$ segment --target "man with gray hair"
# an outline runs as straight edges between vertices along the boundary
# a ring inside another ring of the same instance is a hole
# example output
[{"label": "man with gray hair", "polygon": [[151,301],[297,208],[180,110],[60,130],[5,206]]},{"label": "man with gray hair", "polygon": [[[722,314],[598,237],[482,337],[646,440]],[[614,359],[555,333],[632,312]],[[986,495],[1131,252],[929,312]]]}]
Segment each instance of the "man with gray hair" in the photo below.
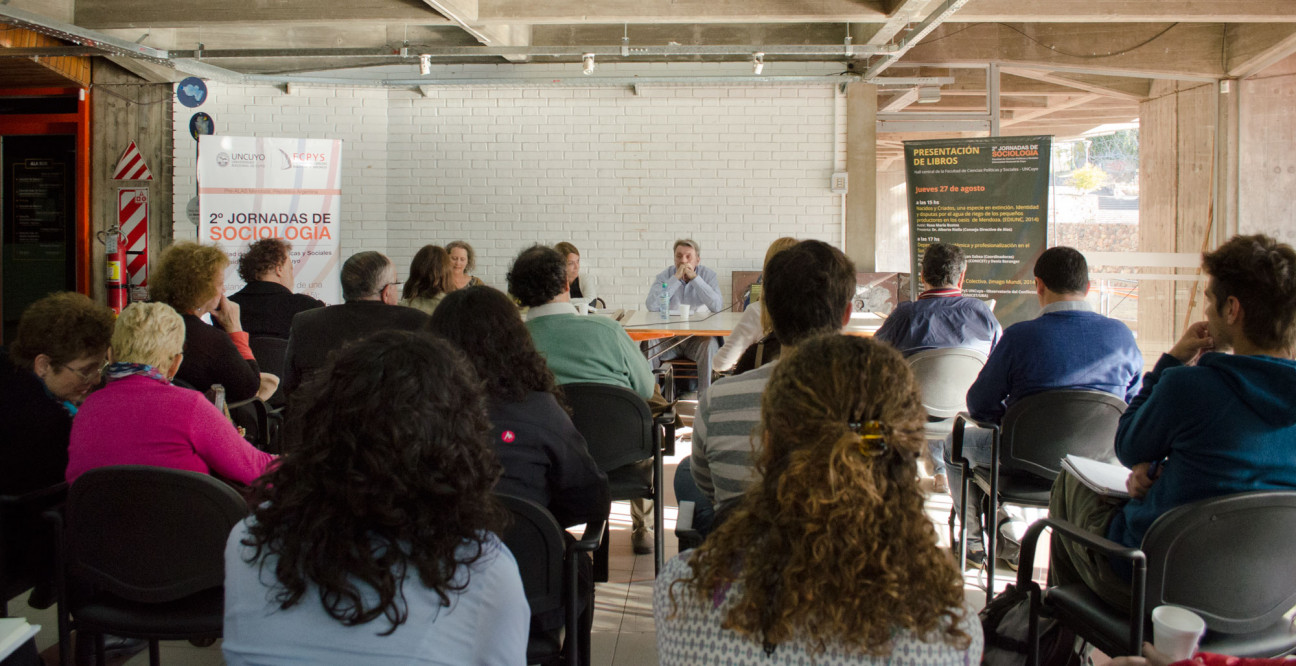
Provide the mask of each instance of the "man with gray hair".
[{"label": "man with gray hair", "polygon": [[[648,311],[659,312],[661,308],[661,296],[663,284],[670,299],[670,308],[675,309],[682,305],[697,309],[704,306],[711,312],[720,312],[723,307],[717,273],[700,264],[700,245],[692,239],[677,239],[674,244],[674,264],[653,277],[645,303]],[[720,344],[712,336],[677,336],[653,342],[648,348],[654,369],[664,361],[679,358],[692,360],[697,363],[698,389],[700,396],[711,384],[711,361]]]},{"label": "man with gray hair", "polygon": [[347,344],[381,330],[417,330],[428,320],[428,316],[419,310],[396,305],[400,295],[400,286],[395,267],[387,256],[375,251],[364,251],[351,256],[342,266],[340,278],[344,300],[343,304],[300,312],[293,318],[285,358],[285,374],[282,385],[285,394],[289,394],[315,371],[323,366],[329,354]]}]

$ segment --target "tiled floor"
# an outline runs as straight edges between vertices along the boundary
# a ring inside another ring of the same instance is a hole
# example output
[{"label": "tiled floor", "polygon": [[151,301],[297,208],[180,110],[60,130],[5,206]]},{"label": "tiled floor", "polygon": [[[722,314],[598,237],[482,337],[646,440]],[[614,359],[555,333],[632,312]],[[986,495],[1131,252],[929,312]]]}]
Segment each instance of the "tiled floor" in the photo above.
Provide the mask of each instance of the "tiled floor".
[{"label": "tiled floor", "polygon": [[[614,503],[611,521],[611,551],[609,561],[609,582],[599,584],[596,590],[596,608],[593,639],[593,664],[603,666],[636,666],[656,664],[655,631],[652,612],[653,556],[633,556],[630,544],[630,524],[628,503]],[[162,660],[164,664],[178,666],[213,666],[223,663],[219,646],[196,648],[184,642],[162,643]],[[9,609],[14,616],[25,616],[33,623],[43,625],[37,639],[39,649],[44,650],[58,642],[54,610],[39,611],[28,608],[22,600],[14,600]],[[676,464],[689,449],[685,442],[679,449],[681,456],[666,459],[666,560],[677,555],[677,545],[673,530],[676,510],[671,484]],[[928,499],[927,508],[943,544],[948,541],[946,525],[950,509],[950,497],[946,494],[933,494]],[[970,571],[966,574],[968,598],[978,607],[984,599],[984,572]],[[1001,565],[996,578],[996,589],[1002,589],[1016,574]],[[147,653],[142,653],[126,662],[132,666],[148,664]],[[1041,553],[1039,562],[1046,561],[1047,553]]]}]

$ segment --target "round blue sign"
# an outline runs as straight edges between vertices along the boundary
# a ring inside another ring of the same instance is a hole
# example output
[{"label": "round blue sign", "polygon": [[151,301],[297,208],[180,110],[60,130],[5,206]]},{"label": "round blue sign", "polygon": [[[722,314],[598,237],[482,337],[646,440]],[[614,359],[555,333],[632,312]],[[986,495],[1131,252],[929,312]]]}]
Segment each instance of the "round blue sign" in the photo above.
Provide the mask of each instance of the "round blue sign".
[{"label": "round blue sign", "polygon": [[189,124],[190,133],[194,140],[198,140],[200,135],[210,135],[214,134],[214,121],[211,116],[203,112],[193,114]]},{"label": "round blue sign", "polygon": [[190,108],[195,108],[204,103],[207,97],[207,88],[204,82],[200,79],[196,77],[188,77],[176,85],[176,95],[179,102],[183,105]]}]

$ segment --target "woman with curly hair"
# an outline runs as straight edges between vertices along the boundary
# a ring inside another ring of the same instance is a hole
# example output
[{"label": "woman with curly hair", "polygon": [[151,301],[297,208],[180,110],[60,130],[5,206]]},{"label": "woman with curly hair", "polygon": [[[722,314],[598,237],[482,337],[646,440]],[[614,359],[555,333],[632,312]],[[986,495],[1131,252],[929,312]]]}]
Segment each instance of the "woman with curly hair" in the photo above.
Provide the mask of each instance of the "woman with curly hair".
[{"label": "woman with curly hair", "polygon": [[475,252],[470,244],[462,240],[457,240],[449,243],[445,246],[451,263],[451,276],[450,289],[455,290],[473,286],[481,286],[485,284],[481,279],[470,274],[475,268]]},{"label": "woman with curly hair", "polygon": [[660,664],[882,664],[899,657],[906,664],[968,664],[979,663],[983,639],[974,613],[965,608],[961,577],[948,553],[939,548],[917,479],[916,461],[926,445],[923,432],[924,415],[915,381],[901,355],[886,345],[855,336],[831,335],[805,341],[779,363],[763,394],[758,467],[763,477],[746,492],[732,514],[697,550],[683,553],[668,563],[655,582],[654,606]]},{"label": "woman with curly hair", "polygon": [[[150,293],[153,300],[171,305],[183,318],[185,325],[184,355],[185,359],[175,379],[182,384],[204,392],[214,383],[225,387],[227,401],[237,402],[256,397],[267,399],[274,391],[278,381],[271,375],[262,375],[248,344],[248,334],[242,330],[239,306],[226,298],[224,292],[224,272],[229,263],[227,256],[218,248],[190,242],[179,242],[166,249],[162,254],[150,277]],[[216,326],[205,323],[200,317],[209,313]]]},{"label": "woman with curly hair", "polygon": [[399,305],[415,308],[431,315],[447,293],[455,288],[451,285],[451,258],[444,248],[436,245],[426,245],[418,251],[412,261],[408,278],[405,283]]},{"label": "woman with curly hair", "polygon": [[287,428],[284,459],[256,485],[257,509],[231,533],[226,548],[224,655],[230,665],[273,663],[352,664],[524,664],[529,611],[514,557],[495,535],[506,515],[491,493],[500,469],[485,440],[489,425],[479,383],[464,356],[445,341],[412,332],[384,331],[341,349],[312,380],[297,390]]},{"label": "woman with curly hair", "polygon": [[[560,403],[560,393],[543,357],[537,351],[513,301],[505,294],[489,287],[479,286],[456,291],[448,295],[433,314],[428,329],[457,345],[466,355],[485,387],[491,430],[490,440],[504,469],[496,491],[525,498],[546,506],[562,527],[591,522],[608,516],[610,499],[606,475],[600,471],[588,451],[587,444]],[[590,631],[593,617],[592,578],[587,557],[583,559],[581,590],[586,604],[581,617],[580,654],[588,660]],[[549,632],[563,625],[560,616],[533,618],[533,626],[540,632]]]}]

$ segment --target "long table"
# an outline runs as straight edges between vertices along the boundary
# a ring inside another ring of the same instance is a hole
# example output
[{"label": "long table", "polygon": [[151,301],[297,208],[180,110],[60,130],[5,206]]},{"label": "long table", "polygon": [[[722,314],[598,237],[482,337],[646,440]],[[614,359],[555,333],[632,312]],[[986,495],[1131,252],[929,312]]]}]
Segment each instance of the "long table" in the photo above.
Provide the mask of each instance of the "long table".
[{"label": "long table", "polygon": [[[668,321],[659,320],[659,313],[639,309],[621,323],[634,341],[652,340],[677,336],[699,335],[712,336],[729,336],[742,317],[742,313],[729,311],[701,316],[694,314],[687,319],[673,314]],[[843,331],[849,334],[871,336],[881,325],[885,318],[869,313],[853,313],[850,321]]]}]

